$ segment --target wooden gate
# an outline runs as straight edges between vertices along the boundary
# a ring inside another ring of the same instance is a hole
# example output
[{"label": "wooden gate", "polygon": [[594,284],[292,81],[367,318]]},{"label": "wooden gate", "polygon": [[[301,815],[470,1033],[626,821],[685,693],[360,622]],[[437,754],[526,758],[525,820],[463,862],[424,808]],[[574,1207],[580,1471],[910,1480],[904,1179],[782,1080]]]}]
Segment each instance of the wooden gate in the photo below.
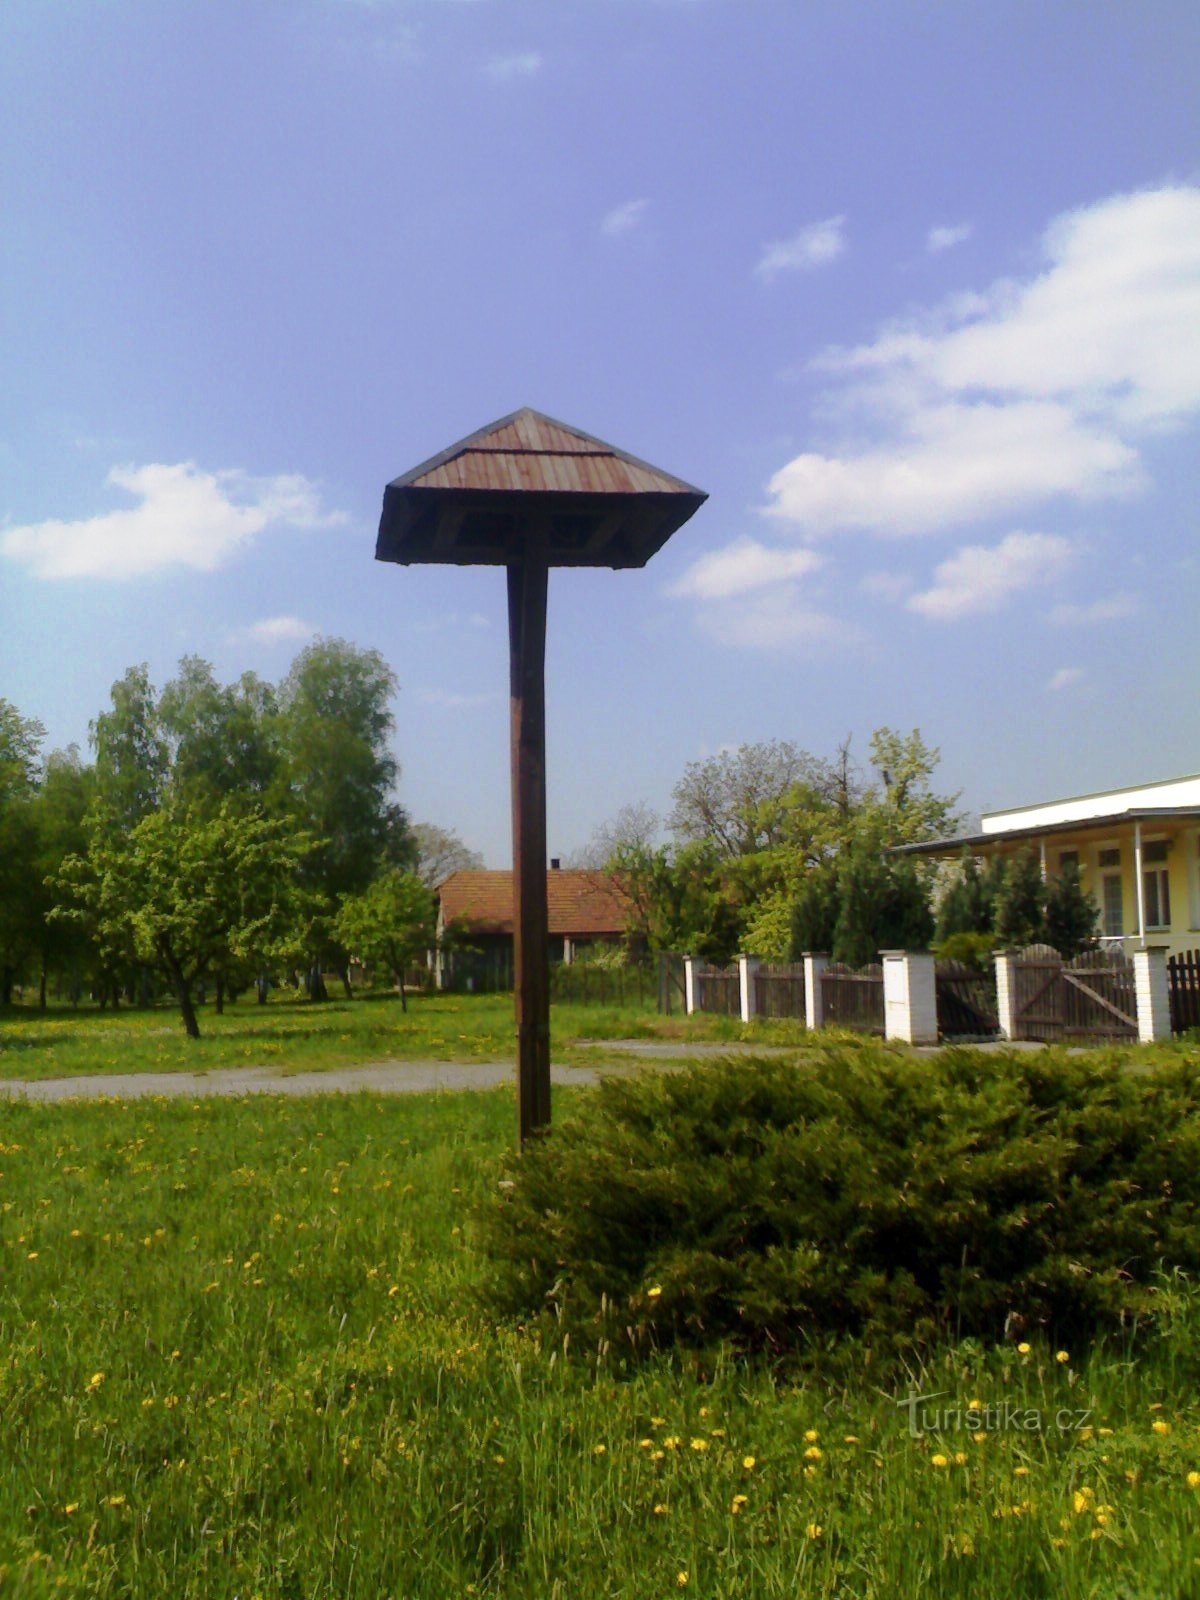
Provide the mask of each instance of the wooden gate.
[{"label": "wooden gate", "polygon": [[1068,1039],[1128,1041],[1138,1038],[1135,982],[1132,964],[1122,952],[1103,950],[1086,952],[1067,963],[1049,946],[1033,946],[1018,955],[1013,966],[1014,1038],[1052,1043]]},{"label": "wooden gate", "polygon": [[1169,957],[1167,963],[1172,1034],[1180,1034],[1192,1029],[1200,1029],[1200,951],[1194,950]]}]

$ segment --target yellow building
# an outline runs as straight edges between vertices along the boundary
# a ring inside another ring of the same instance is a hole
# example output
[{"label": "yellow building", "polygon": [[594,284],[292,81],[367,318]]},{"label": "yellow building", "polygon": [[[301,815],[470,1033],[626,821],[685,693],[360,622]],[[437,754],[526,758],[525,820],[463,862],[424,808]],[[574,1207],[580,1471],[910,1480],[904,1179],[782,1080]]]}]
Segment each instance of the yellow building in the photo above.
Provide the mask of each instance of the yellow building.
[{"label": "yellow building", "polygon": [[1200,948],[1200,774],[1128,789],[1108,791],[984,814],[979,833],[907,847],[906,853],[954,859],[965,850],[984,860],[1032,849],[1040,859],[1044,878],[1057,874],[1068,860],[1078,864],[1084,889],[1092,894],[1100,910],[1100,933],[1105,943],[1123,945],[1127,953],[1145,945],[1164,945],[1171,954]]}]

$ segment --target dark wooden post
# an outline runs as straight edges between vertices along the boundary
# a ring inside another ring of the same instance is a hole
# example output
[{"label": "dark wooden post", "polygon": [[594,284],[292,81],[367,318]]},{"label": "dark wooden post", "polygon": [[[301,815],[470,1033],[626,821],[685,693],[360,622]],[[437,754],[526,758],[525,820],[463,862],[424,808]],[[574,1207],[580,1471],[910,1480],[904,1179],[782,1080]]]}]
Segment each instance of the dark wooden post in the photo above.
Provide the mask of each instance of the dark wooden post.
[{"label": "dark wooden post", "polygon": [[640,568],[703,503],[705,493],[588,434],[525,407],[459,441],[386,485],[375,558],[407,564],[503,565],[507,568],[510,644],[515,1003],[518,1050],[519,1135],[522,1141],[550,1124],[549,929],[547,894],[544,662],[548,570],[550,566]]},{"label": "dark wooden post", "polygon": [[514,981],[518,1058],[518,1130],[521,1143],[551,1123],[549,1007],[544,664],[548,569],[544,556],[531,551],[507,568],[510,657],[511,775],[514,876]]}]

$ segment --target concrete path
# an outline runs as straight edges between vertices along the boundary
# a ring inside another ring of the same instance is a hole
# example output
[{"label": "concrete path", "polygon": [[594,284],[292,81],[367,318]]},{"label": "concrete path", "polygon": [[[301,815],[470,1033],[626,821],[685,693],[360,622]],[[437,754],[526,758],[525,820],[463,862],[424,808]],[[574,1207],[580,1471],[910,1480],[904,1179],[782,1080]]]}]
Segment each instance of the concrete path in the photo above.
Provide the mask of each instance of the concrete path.
[{"label": "concrete path", "polygon": [[[427,1060],[372,1062],[354,1067],[283,1074],[273,1067],[219,1068],[204,1072],[99,1074],[38,1080],[0,1079],[0,1098],[54,1101],[72,1099],[233,1096],[248,1094],[309,1095],[366,1091],[389,1094],[488,1089],[515,1082],[514,1061],[458,1063]],[[588,1041],[590,1047],[609,1052],[619,1059],[580,1067],[552,1065],[552,1083],[560,1085],[591,1085],[602,1075],[629,1074],[650,1063],[661,1069],[700,1056],[762,1053],[746,1045],[647,1041]]]}]

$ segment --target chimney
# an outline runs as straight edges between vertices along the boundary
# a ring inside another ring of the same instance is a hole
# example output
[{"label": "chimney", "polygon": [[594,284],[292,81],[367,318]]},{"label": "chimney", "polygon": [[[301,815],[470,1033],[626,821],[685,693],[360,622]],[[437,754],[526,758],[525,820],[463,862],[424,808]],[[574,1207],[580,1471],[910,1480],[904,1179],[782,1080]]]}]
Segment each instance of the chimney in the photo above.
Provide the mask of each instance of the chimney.
[{"label": "chimney", "polygon": [[561,858],[550,858],[550,869],[556,871],[561,869]]}]

